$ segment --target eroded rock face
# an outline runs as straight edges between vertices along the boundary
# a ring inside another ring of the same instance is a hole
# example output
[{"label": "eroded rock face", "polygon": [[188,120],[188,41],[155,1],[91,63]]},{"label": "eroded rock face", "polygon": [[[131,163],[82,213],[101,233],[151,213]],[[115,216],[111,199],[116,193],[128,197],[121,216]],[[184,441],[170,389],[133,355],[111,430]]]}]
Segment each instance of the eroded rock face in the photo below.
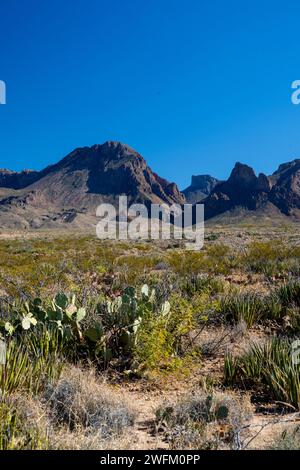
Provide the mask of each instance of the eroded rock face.
[{"label": "eroded rock face", "polygon": [[210,218],[222,213],[233,209],[239,206],[253,211],[263,204],[268,201],[268,197],[271,187],[268,177],[262,173],[257,177],[253,169],[247,165],[238,162],[235,165],[228,180],[215,186],[212,192],[204,201],[206,218]]},{"label": "eroded rock face", "polygon": [[188,203],[195,203],[199,202],[209,195],[215,187],[221,181],[209,175],[193,175],[191,181],[191,185],[183,191],[183,193]]},{"label": "eroded rock face", "polygon": [[298,159],[288,163],[280,165],[277,171],[272,176],[274,183],[270,195],[270,199],[285,215],[293,215],[296,211],[300,210],[300,159]]},{"label": "eroded rock face", "polygon": [[[144,203],[148,205],[152,203],[183,204],[185,199],[175,183],[171,183],[153,172],[141,155],[129,146],[118,142],[109,141],[104,144],[78,148],[57,163],[38,172],[26,170],[20,173],[7,170],[0,170],[0,222],[3,227],[15,226],[37,228],[47,226],[55,228],[57,224],[75,224],[79,227],[87,223],[94,224],[96,207],[101,203],[106,202],[118,205],[118,195],[128,195],[128,204],[137,203]],[[257,176],[252,168],[242,163],[236,163],[227,181],[222,182],[208,175],[193,176],[191,186],[184,191],[188,203],[204,202],[205,206],[205,217],[210,218],[234,210],[236,214],[244,214],[245,210],[254,211],[268,215],[277,214],[300,218],[300,158],[283,164],[269,177],[261,173]]]},{"label": "eroded rock face", "polygon": [[204,200],[206,217],[210,218],[222,213],[239,207],[253,211],[260,209],[265,206],[269,209],[275,208],[285,215],[300,218],[300,158],[290,162],[282,164],[279,167],[272,175],[268,177],[262,173],[257,177],[251,167],[237,162],[229,178],[226,182],[217,185],[209,196]]}]

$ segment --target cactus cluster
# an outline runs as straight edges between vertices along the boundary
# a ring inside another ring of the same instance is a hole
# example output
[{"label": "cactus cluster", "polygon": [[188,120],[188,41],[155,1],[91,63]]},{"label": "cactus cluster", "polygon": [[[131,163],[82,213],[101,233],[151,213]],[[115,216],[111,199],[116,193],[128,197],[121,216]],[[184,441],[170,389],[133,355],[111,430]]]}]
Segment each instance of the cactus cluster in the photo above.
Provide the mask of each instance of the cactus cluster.
[{"label": "cactus cluster", "polygon": [[155,315],[159,315],[167,318],[170,311],[170,305],[168,301],[160,302],[157,297],[155,289],[151,289],[145,283],[139,291],[132,287],[127,287],[124,291],[123,295],[119,296],[112,300],[107,300],[104,307],[105,311],[101,322],[98,322],[84,332],[85,337],[89,342],[96,343],[94,350],[97,355],[102,355],[107,360],[117,355],[129,355],[136,345],[138,340],[139,330],[146,315],[151,313]]},{"label": "cactus cluster", "polygon": [[55,330],[63,341],[74,340],[88,350],[91,359],[103,360],[107,363],[114,358],[121,358],[130,361],[132,357],[132,353],[137,343],[141,326],[145,317],[152,315],[163,318],[167,321],[170,311],[170,303],[166,301],[161,301],[155,290],[145,284],[139,290],[128,286],[121,296],[108,300],[98,305],[99,313],[96,321],[84,328],[82,321],[86,318],[86,310],[81,307],[77,307],[75,295],[68,296],[59,292],[50,303],[46,304],[38,297],[31,302],[26,302],[22,305],[14,305],[10,314],[9,321],[0,321],[0,333],[4,337],[24,334],[40,327],[46,329],[51,336]]},{"label": "cactus cluster", "polygon": [[42,300],[38,298],[34,299],[33,302],[25,302],[21,309],[14,305],[8,322],[3,320],[0,323],[0,331],[6,336],[11,336],[15,333],[30,330],[40,323],[55,326],[62,336],[70,336],[75,333],[80,341],[83,337],[80,322],[86,317],[86,312],[84,308],[77,308],[76,303],[76,299],[74,295],[69,298],[64,294],[58,293],[49,306],[44,306]]}]

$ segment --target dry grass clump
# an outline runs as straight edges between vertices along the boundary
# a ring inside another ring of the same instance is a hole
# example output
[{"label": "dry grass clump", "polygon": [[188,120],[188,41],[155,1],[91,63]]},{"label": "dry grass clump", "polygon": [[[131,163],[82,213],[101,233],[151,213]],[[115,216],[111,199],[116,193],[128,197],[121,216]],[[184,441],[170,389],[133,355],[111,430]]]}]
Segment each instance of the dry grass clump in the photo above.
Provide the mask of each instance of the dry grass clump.
[{"label": "dry grass clump", "polygon": [[37,449],[58,449],[77,450],[88,449],[92,450],[127,449],[132,445],[131,433],[123,431],[130,429],[134,422],[135,414],[124,397],[115,392],[101,379],[97,377],[95,371],[91,369],[82,370],[78,367],[72,366],[64,369],[61,378],[56,385],[48,385],[44,394],[34,396],[30,394],[15,393],[1,402],[0,407],[0,450],[12,449],[16,450]]},{"label": "dry grass clump", "polygon": [[98,439],[104,440],[121,434],[124,429],[133,425],[134,419],[134,413],[124,398],[115,393],[104,383],[97,379],[93,370],[84,370],[73,366],[65,370],[56,386],[49,385],[45,393],[45,397],[50,418],[55,427],[64,426],[70,431],[83,433],[83,435],[91,435],[98,436]]},{"label": "dry grass clump", "polygon": [[48,449],[49,445],[48,436],[48,424],[42,405],[31,397],[24,394],[16,394],[1,400],[0,405],[0,450],[35,450]]}]

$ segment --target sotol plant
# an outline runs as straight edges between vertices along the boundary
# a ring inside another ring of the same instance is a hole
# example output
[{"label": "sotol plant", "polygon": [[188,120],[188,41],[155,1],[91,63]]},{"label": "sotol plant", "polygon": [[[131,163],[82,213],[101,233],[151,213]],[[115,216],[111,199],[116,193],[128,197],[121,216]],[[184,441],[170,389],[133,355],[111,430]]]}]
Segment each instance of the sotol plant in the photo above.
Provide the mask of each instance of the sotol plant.
[{"label": "sotol plant", "polygon": [[236,383],[240,383],[252,386],[261,384],[266,386],[273,398],[284,403],[291,405],[297,409],[300,409],[300,365],[293,361],[292,354],[292,341],[288,339],[274,338],[263,344],[253,344],[247,352],[242,355],[234,358],[230,354],[225,358],[224,371],[225,382],[229,385]]}]

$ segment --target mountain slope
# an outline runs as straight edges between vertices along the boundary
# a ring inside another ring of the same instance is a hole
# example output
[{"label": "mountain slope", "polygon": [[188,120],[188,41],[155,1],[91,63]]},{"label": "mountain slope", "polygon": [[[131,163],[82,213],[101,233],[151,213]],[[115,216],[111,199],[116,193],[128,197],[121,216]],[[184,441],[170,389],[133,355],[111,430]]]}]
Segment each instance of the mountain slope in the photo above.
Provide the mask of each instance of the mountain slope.
[{"label": "mountain slope", "polygon": [[[56,164],[48,167],[40,172],[34,172],[34,181],[21,189],[12,192],[6,191],[0,202],[0,218],[7,223],[9,216],[5,218],[4,214],[12,214],[12,222],[13,226],[20,224],[26,226],[40,226],[58,223],[73,222],[80,213],[89,216],[95,216],[97,206],[103,202],[111,203],[117,206],[118,201],[117,196],[124,194],[128,196],[128,203],[165,203],[169,204],[176,203],[183,204],[184,198],[174,183],[170,183],[153,172],[148,166],[142,156],[128,146],[120,143],[111,141],[103,144],[80,148],[76,149]],[[11,184],[11,189],[18,187],[16,181],[21,179],[20,173],[13,178],[5,180],[6,188]]]},{"label": "mountain slope", "polygon": [[57,163],[39,171],[25,170],[19,173],[0,169],[0,224],[3,229],[12,228],[51,228],[66,227],[80,229],[97,224],[96,209],[100,203],[111,203],[118,209],[118,195],[127,195],[129,204],[142,202],[148,206],[152,203],[181,204],[202,202],[205,206],[205,218],[217,221],[235,221],[256,218],[273,220],[283,218],[289,220],[300,219],[300,158],[283,164],[269,177],[261,173],[257,176],[252,168],[242,163],[236,163],[227,181],[220,181],[208,175],[193,176],[191,185],[181,194],[176,185],[162,178],[151,170],[142,156],[127,145],[111,141],[105,143],[76,149]]}]

